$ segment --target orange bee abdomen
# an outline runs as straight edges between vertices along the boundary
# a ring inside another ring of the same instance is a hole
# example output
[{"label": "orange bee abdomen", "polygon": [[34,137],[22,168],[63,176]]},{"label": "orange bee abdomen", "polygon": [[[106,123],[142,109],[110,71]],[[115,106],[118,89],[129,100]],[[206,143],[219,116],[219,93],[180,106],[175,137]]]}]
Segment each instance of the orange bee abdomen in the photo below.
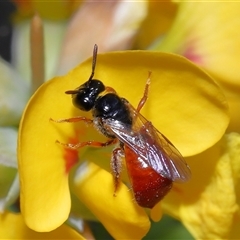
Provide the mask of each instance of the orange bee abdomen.
[{"label": "orange bee abdomen", "polygon": [[126,161],[126,165],[128,173],[132,187],[135,199],[140,206],[147,208],[152,208],[168,193],[172,186],[172,180],[169,179],[162,176],[158,173],[151,167],[145,163],[143,159],[138,155],[130,148],[125,144],[124,149]]}]

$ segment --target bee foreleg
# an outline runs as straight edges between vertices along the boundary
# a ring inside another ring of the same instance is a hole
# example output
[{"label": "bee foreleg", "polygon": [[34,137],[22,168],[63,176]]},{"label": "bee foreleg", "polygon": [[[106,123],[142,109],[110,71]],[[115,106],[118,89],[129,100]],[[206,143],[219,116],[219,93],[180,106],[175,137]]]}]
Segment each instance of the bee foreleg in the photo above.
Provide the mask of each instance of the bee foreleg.
[{"label": "bee foreleg", "polygon": [[142,108],[147,100],[148,96],[149,87],[150,85],[151,73],[149,70],[149,73],[147,81],[145,86],[144,93],[140,101],[139,102],[137,109],[138,114]]},{"label": "bee foreleg", "polygon": [[56,143],[57,143],[65,147],[66,148],[75,150],[87,146],[100,148],[101,147],[106,147],[108,146],[116,143],[116,139],[111,139],[106,142],[91,141],[76,143],[78,144],[66,143],[62,143],[57,140],[56,139]]},{"label": "bee foreleg", "polygon": [[51,118],[49,120],[57,123],[70,122],[77,122],[82,121],[88,124],[92,124],[93,122],[93,120],[91,119],[89,119],[85,117],[81,116],[76,116],[78,117],[74,117],[65,119],[61,119],[55,120]]}]

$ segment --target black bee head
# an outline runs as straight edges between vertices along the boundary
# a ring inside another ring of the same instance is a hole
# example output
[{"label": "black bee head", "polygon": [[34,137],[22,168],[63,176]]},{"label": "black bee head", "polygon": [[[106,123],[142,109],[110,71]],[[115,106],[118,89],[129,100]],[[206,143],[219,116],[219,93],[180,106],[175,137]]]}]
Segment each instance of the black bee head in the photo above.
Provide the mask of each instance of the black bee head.
[{"label": "black bee head", "polygon": [[77,89],[73,90],[66,91],[66,94],[71,94],[72,96],[72,101],[75,107],[79,108],[79,109],[84,111],[88,111],[92,109],[99,94],[105,90],[105,87],[103,83],[99,80],[94,79],[90,79],[79,87]]},{"label": "black bee head", "polygon": [[104,85],[101,81],[96,79],[91,79],[93,78],[96,64],[98,47],[95,43],[93,51],[92,67],[92,71],[90,76],[87,82],[86,82],[76,89],[74,90],[70,90],[65,92],[66,94],[70,94],[72,95],[72,99],[74,106],[84,111],[88,111],[92,109],[99,94],[105,90],[105,86]]}]

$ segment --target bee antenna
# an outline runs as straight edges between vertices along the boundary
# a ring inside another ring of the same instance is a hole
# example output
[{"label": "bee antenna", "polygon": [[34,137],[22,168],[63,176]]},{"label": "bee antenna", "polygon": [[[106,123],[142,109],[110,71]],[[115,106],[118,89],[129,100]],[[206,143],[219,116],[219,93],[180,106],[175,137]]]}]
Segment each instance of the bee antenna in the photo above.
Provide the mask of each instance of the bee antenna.
[{"label": "bee antenna", "polygon": [[[90,76],[88,80],[89,83],[92,79],[94,75],[95,71],[96,62],[97,58],[98,46],[99,45],[95,44],[93,49],[93,53],[92,66],[92,71]],[[75,90],[69,90],[64,93],[68,94],[75,94],[79,93],[79,90],[77,89]]]},{"label": "bee antenna", "polygon": [[91,81],[94,75],[95,71],[96,62],[97,58],[98,46],[96,43],[94,46],[93,52],[92,67],[92,71],[88,81]]}]

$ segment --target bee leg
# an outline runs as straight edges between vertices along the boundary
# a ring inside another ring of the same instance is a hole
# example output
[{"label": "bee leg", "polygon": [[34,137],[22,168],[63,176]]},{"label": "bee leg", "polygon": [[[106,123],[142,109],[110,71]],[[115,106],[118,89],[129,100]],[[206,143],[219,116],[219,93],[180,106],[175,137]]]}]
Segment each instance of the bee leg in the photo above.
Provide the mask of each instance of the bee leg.
[{"label": "bee leg", "polygon": [[65,119],[61,119],[55,120],[51,118],[49,120],[57,123],[70,122],[77,122],[82,121],[88,124],[92,124],[93,122],[93,120],[91,119],[89,119],[85,117],[81,116],[76,116],[78,117],[74,117]]},{"label": "bee leg", "polygon": [[147,81],[145,87],[143,96],[139,102],[137,109],[138,114],[142,108],[147,100],[148,96],[148,92],[150,84],[151,73],[150,70],[148,76]]},{"label": "bee leg", "polygon": [[123,152],[121,147],[118,147],[113,150],[110,164],[112,172],[112,173],[114,180],[114,196],[116,196],[116,191],[118,190],[120,183],[120,176],[122,168],[122,164]]},{"label": "bee leg", "polygon": [[97,147],[105,147],[116,143],[116,139],[110,139],[109,141],[105,142],[92,141],[82,142],[76,144],[68,143],[62,143],[57,140],[56,143],[57,143],[65,147],[66,148],[72,149],[75,150],[86,146]]}]

